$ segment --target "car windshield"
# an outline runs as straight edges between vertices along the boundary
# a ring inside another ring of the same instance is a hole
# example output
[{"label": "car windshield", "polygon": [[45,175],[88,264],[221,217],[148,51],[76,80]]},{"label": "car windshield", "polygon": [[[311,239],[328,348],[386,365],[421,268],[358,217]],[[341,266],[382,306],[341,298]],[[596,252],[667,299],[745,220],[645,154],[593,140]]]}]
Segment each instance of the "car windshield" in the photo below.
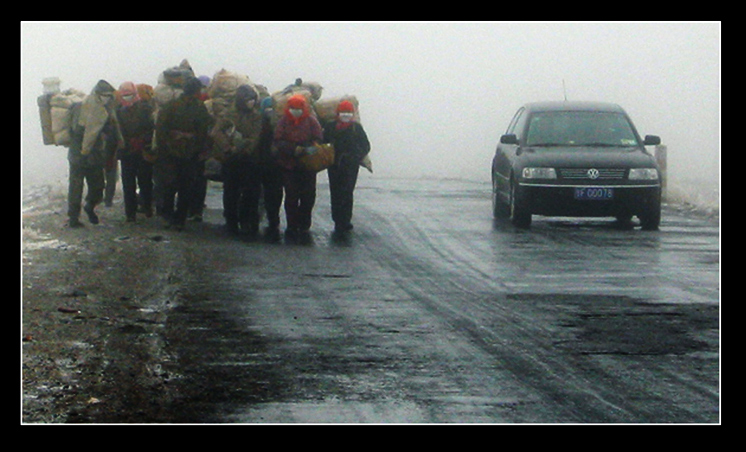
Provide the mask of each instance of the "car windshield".
[{"label": "car windshield", "polygon": [[601,146],[616,147],[637,146],[638,142],[631,126],[625,115],[618,113],[581,111],[551,111],[547,112],[537,112],[532,115],[529,125],[526,142],[530,146]]}]

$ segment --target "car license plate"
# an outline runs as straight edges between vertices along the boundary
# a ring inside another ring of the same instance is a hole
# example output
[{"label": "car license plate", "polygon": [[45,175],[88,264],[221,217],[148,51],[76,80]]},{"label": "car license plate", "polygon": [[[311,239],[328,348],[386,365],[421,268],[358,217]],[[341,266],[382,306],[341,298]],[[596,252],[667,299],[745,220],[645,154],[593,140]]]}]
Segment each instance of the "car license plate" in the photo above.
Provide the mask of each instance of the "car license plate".
[{"label": "car license plate", "polygon": [[576,200],[611,200],[614,196],[614,192],[613,188],[601,187],[575,187],[574,196]]}]

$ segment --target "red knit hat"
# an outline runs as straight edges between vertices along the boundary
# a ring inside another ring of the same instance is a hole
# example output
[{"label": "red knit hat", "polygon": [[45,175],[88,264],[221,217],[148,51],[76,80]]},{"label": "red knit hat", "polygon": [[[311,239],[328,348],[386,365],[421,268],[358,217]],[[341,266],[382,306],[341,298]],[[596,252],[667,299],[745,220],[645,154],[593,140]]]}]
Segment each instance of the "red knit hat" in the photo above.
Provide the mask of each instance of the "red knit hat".
[{"label": "red knit hat", "polygon": [[344,100],[339,103],[339,104],[337,108],[337,112],[353,112],[354,114],[354,107],[353,103],[348,100]]}]

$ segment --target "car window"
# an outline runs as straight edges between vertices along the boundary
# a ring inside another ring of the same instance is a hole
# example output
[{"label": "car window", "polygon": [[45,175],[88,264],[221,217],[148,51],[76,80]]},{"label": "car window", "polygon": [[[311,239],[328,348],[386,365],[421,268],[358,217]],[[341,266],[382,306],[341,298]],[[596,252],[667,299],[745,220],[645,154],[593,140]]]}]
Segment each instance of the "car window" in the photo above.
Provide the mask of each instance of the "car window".
[{"label": "car window", "polygon": [[526,108],[521,107],[516,113],[513,118],[507,129],[506,134],[515,134],[520,135],[521,128],[517,127],[519,120],[521,125],[523,125],[525,121],[520,119],[526,117],[523,114]]},{"label": "car window", "polygon": [[531,117],[526,139],[526,145],[533,146],[638,146],[638,141],[630,123],[625,115],[619,113],[572,111],[535,112]]}]

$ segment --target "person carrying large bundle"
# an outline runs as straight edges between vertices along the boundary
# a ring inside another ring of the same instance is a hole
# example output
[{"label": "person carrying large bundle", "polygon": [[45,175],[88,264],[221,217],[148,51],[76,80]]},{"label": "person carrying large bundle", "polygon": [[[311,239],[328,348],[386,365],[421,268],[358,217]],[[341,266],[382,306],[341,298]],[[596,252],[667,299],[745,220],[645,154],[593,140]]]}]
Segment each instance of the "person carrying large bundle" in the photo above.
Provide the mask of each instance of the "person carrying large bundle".
[{"label": "person carrying large bundle", "polygon": [[311,113],[309,104],[303,95],[298,94],[290,97],[287,102],[282,116],[278,122],[274,134],[273,145],[275,149],[278,161],[283,171],[283,184],[285,192],[285,208],[287,224],[286,238],[292,240],[306,237],[310,230],[312,219],[312,210],[315,203],[316,191],[316,171],[305,170],[300,166],[299,158],[309,146],[322,141],[323,137],[322,129],[317,119]]},{"label": "person carrying large bundle", "polygon": [[255,237],[259,227],[259,203],[261,191],[259,168],[260,146],[263,129],[262,115],[259,106],[258,94],[252,86],[245,84],[238,87],[235,92],[234,105],[218,116],[210,133],[213,141],[213,155],[222,162],[223,190],[223,207],[227,230],[231,233],[244,233]]},{"label": "person carrying large bundle", "polygon": [[115,112],[114,87],[104,80],[100,80],[78,108],[73,110],[70,143],[68,154],[69,165],[68,214],[70,227],[81,227],[79,216],[81,208],[84,182],[88,188],[84,210],[92,224],[98,224],[99,219],[94,210],[103,199],[105,184],[104,172],[106,164],[116,152],[124,146],[124,142]]},{"label": "person carrying large bundle", "polygon": [[[184,58],[178,66],[168,68],[161,72],[158,77],[158,82],[152,92],[152,102],[154,106],[154,119],[157,124],[157,122],[160,110],[169,103],[177,99],[183,94],[186,83],[195,77],[194,71],[188,61]],[[165,193],[164,188],[165,182],[173,177],[169,174],[163,174],[163,171],[169,170],[169,165],[164,165],[159,163],[155,163],[153,177],[154,187],[153,191],[156,210],[157,214],[163,216],[163,211],[164,199]],[[157,135],[157,128],[152,139],[151,153],[149,157],[154,163],[157,158],[157,151],[158,143],[161,141]]]},{"label": "person carrying large bundle", "polygon": [[[314,102],[313,106],[320,123],[323,125],[329,122],[337,120],[338,108],[342,101],[347,101],[351,103],[354,111],[353,112],[352,121],[362,125],[358,100],[356,96],[347,94],[342,96],[320,99]],[[369,172],[373,173],[372,162],[370,158],[367,154],[360,162],[360,166],[365,167]]]},{"label": "person carrying large bundle", "polygon": [[[184,228],[188,210],[191,204],[196,177],[200,167],[199,163],[200,153],[204,152],[208,137],[208,133],[213,121],[200,97],[201,83],[197,78],[191,78],[185,85],[183,94],[179,98],[168,103],[160,109],[156,123],[157,164],[163,186],[162,195],[162,214],[167,222],[167,227],[173,227],[179,230]],[[178,202],[175,201],[178,193]]]},{"label": "person carrying large bundle", "polygon": [[125,82],[120,85],[117,98],[118,102],[116,111],[124,141],[124,148],[118,153],[118,157],[121,162],[121,173],[126,222],[135,222],[138,205],[137,189],[140,188],[140,200],[147,218],[153,215],[153,179],[153,163],[148,160],[154,128],[153,109],[151,104],[141,98],[135,84],[131,82]]},{"label": "person carrying large bundle", "polygon": [[331,207],[332,217],[335,224],[335,232],[342,233],[352,230],[353,196],[360,166],[370,151],[370,144],[365,131],[361,124],[355,120],[356,112],[355,105],[349,100],[342,100],[337,106],[335,119],[324,124],[324,140],[334,145],[335,153],[335,162],[328,170],[329,186],[331,198]]}]

